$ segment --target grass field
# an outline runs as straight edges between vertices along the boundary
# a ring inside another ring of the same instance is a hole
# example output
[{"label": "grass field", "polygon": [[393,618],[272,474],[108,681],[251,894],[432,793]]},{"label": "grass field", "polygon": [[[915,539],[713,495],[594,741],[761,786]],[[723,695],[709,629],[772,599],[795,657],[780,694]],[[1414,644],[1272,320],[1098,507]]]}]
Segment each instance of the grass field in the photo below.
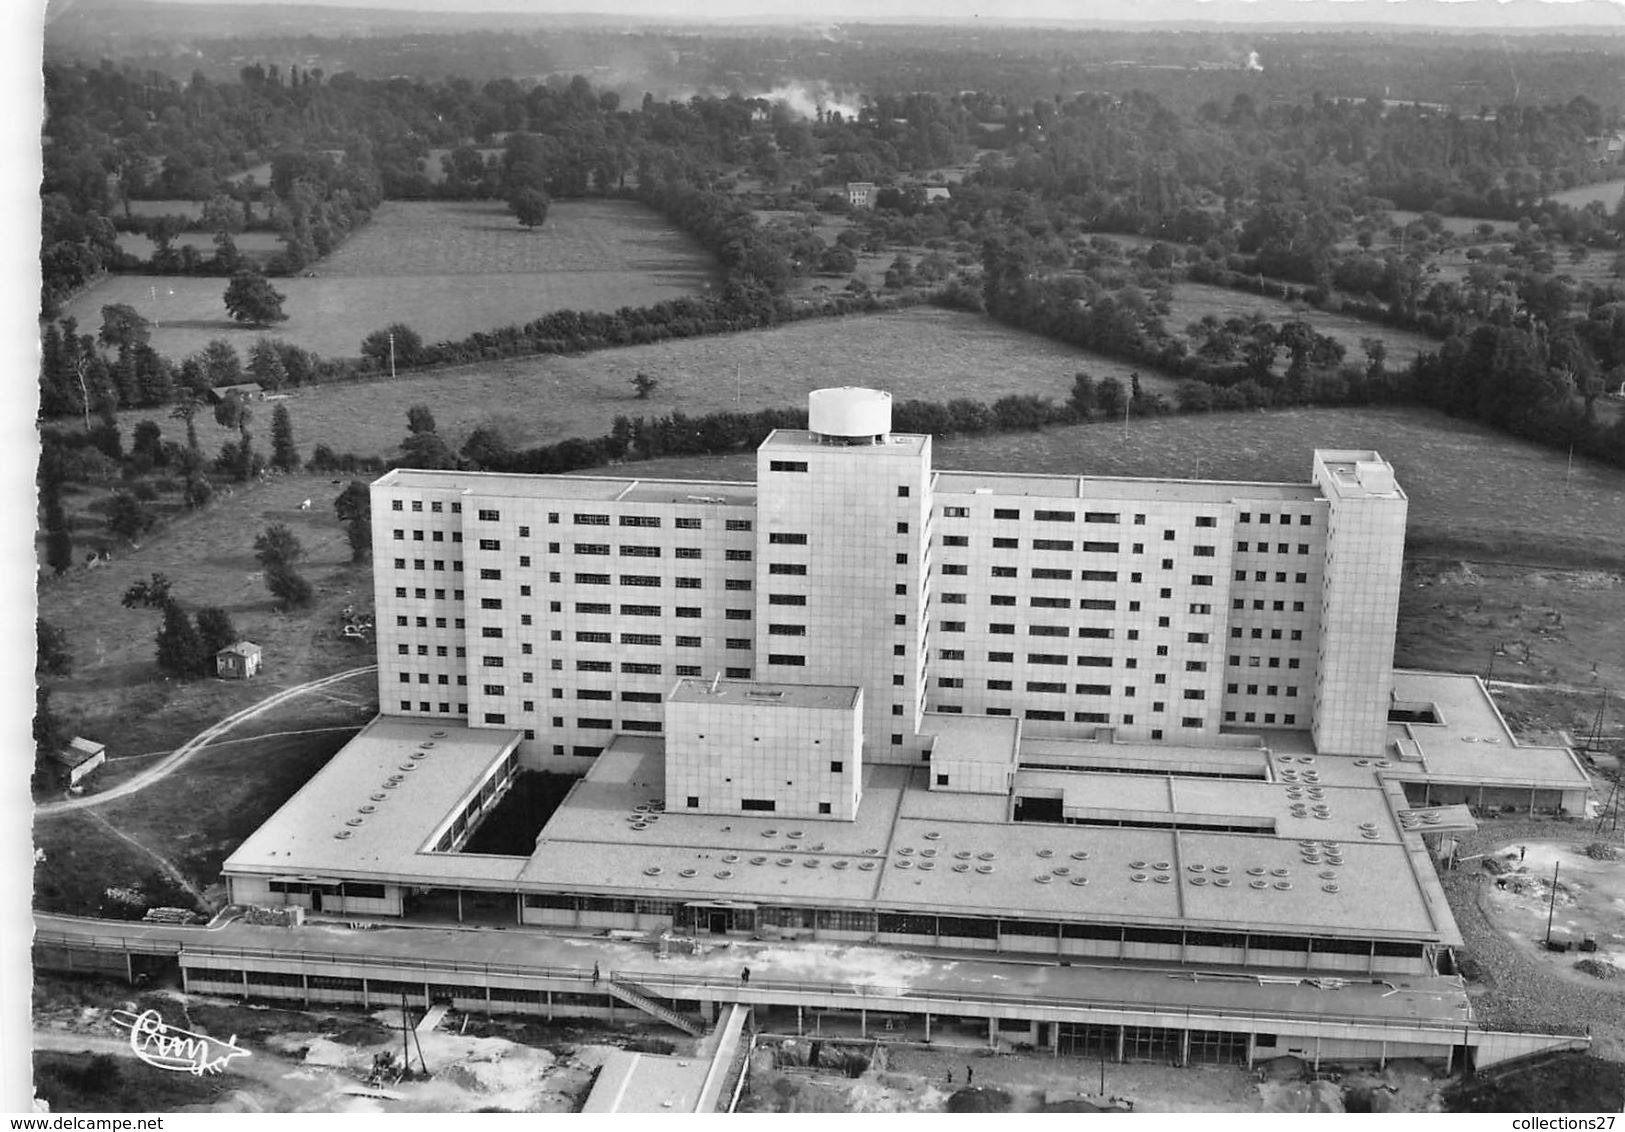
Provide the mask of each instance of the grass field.
[{"label": "grass field", "polygon": [[1553,199],[1559,202],[1575,208],[1581,208],[1593,201],[1601,201],[1611,213],[1625,195],[1625,177],[1581,186],[1553,194]]},{"label": "grass field", "polygon": [[[324,730],[303,734],[287,734],[212,747],[164,783],[96,810],[101,821],[80,811],[41,818],[35,825],[34,844],[45,850],[46,860],[35,868],[36,905],[55,912],[94,915],[102,908],[108,886],[141,884],[151,892],[162,887],[152,879],[160,873],[155,862],[106,830],[103,821],[167,858],[203,892],[219,884],[221,865],[233,850],[299,788],[352,736],[353,730]],[[307,704],[284,710],[280,725],[292,729],[316,728],[338,715],[354,720],[356,709],[311,710]]]},{"label": "grass field", "polygon": [[[91,572],[81,568],[39,587],[39,613],[66,632],[77,665],[72,676],[55,681],[54,707],[77,732],[109,742],[113,756],[167,750],[211,723],[287,686],[373,661],[371,645],[344,639],[339,632],[338,611],[347,604],[371,608],[371,569],[350,565],[347,541],[330,505],[340,489],[324,477],[295,476],[238,489],[199,512],[181,515],[167,528],[146,538],[139,551],[118,551],[114,562]],[[189,609],[218,605],[230,614],[239,634],[262,645],[265,665],[261,679],[243,682],[206,679],[183,683],[164,679],[156,668],[154,638],[161,621],[157,610],[126,610],[119,601],[127,586],[155,572],[165,573],[174,584],[174,595]],[[291,614],[276,611],[251,549],[254,537],[273,521],[287,524],[306,549],[299,568],[317,593],[311,608]],[[311,511],[298,510],[300,501],[313,498]]]},{"label": "grass field", "polygon": [[[264,231],[250,231],[236,234],[233,238],[237,251],[262,262],[283,249],[283,243],[275,233]],[[116,241],[121,251],[142,259],[150,259],[156,250],[156,244],[148,237],[139,233],[119,232]],[[181,234],[171,245],[177,249],[189,245],[204,259],[213,257],[216,251],[212,233],[201,231],[189,231]]]},{"label": "grass field", "polygon": [[[1114,375],[1127,385],[1133,367],[1003,326],[985,317],[921,307],[890,314],[801,322],[774,329],[608,350],[572,357],[547,356],[488,363],[363,384],[307,387],[287,401],[299,444],[307,455],[316,443],[360,454],[394,454],[404,434],[406,408],[420,402],[433,409],[441,435],[457,446],[477,424],[495,421],[520,445],[607,433],[616,414],[655,416],[677,410],[692,416],[718,410],[804,405],[807,391],[828,386],[873,384],[900,399],[946,400],[967,396],[990,402],[1008,393],[1031,393],[1065,401],[1075,372],[1085,368],[1098,379]],[[157,420],[166,436],[180,438],[179,426],[162,411],[122,413],[125,430],[144,417]],[[639,371],[658,378],[661,384],[647,401],[635,400],[629,381]],[[214,451],[232,435],[200,417],[200,435],[206,451]],[[1172,381],[1148,374],[1141,380],[1146,391],[1171,393]],[[261,405],[256,433],[267,427],[269,408]]]},{"label": "grass field", "polygon": [[1171,314],[1164,320],[1171,331],[1182,333],[1187,326],[1210,314],[1222,321],[1256,312],[1277,325],[1288,319],[1299,318],[1308,323],[1318,332],[1334,339],[1345,347],[1347,360],[1363,363],[1362,338],[1379,338],[1387,344],[1389,366],[1407,365],[1419,352],[1437,350],[1437,343],[1421,334],[1344,315],[1307,308],[1300,309],[1284,301],[1208,284],[1181,283],[1175,286]]},{"label": "grass field", "polygon": [[[1476,554],[1558,565],[1594,562],[1625,566],[1625,472],[1576,458],[1569,477],[1565,454],[1519,441],[1487,428],[1428,411],[1393,408],[1349,408],[1171,417],[1050,429],[1041,432],[939,441],[935,446],[935,467],[999,471],[1298,482],[1308,481],[1314,448],[1374,448],[1391,462],[1410,501],[1408,543],[1411,552]],[[641,475],[736,479],[754,476],[751,456],[650,461],[626,466]]]},{"label": "grass field", "polygon": [[[385,203],[366,227],[328,259],[314,265],[315,276],[275,279],[289,319],[273,328],[275,336],[327,356],[357,356],[364,336],[397,321],[407,323],[429,342],[528,321],[555,309],[612,310],[702,293],[714,280],[714,262],[699,246],[648,209],[629,201],[556,201],[543,228],[527,232],[500,202]],[[126,275],[112,277],[76,297],[64,310],[89,331],[100,327],[102,305],[125,302],[157,324],[152,336],[153,348],[176,360],[201,349],[210,339],[224,337],[244,351],[264,330],[242,327],[230,320],[223,303],[225,280],[215,278]]]}]

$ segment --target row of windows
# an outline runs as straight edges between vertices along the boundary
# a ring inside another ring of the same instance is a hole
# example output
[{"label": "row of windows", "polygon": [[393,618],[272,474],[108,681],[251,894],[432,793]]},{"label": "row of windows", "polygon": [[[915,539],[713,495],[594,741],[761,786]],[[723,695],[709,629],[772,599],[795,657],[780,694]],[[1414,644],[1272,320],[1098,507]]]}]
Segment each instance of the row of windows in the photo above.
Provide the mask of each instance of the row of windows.
[{"label": "row of windows", "polygon": [[[620,662],[619,671],[627,675],[653,675],[658,676],[663,674],[663,666],[658,663],[634,662]],[[582,672],[611,673],[615,668],[614,662],[599,660],[577,659],[575,663],[575,671]],[[702,667],[695,665],[673,665],[673,674],[680,677],[702,675]],[[556,688],[554,692],[556,698],[562,693]]]},{"label": "row of windows", "polygon": [[[1261,583],[1270,581],[1270,574],[1266,571],[1254,571],[1252,575],[1252,581]],[[1234,574],[1234,580],[1238,582],[1248,582],[1248,570],[1237,570]],[[1294,575],[1294,583],[1299,584],[1304,584],[1308,581],[1306,573],[1299,572]],[[1287,572],[1276,572],[1273,579],[1277,583],[1287,583]]]},{"label": "row of windows", "polygon": [[[1253,553],[1269,553],[1272,545],[1266,541],[1259,541],[1251,544],[1246,541],[1238,541],[1235,548],[1239,552],[1248,552],[1250,548]],[[1287,554],[1292,552],[1292,544],[1282,542],[1275,544],[1275,554]],[[1311,552],[1309,544],[1298,543],[1296,547],[1296,553],[1300,555],[1307,555]]]},{"label": "row of windows", "polygon": [[[1283,632],[1288,633],[1288,639],[1295,641],[1300,641],[1304,638],[1302,630],[1293,629],[1288,631],[1278,628],[1268,629],[1268,640],[1283,640]],[[1246,633],[1252,640],[1264,639],[1266,629],[1258,627],[1253,627]],[[1244,635],[1244,628],[1239,626],[1231,628],[1231,639],[1242,639]]]},{"label": "row of windows", "polygon": [[[445,542],[444,532],[439,530],[432,530],[428,532],[431,537],[426,541],[437,542]],[[395,541],[406,541],[406,529],[395,528],[392,532],[392,536]],[[412,541],[425,542],[425,530],[415,528],[412,532]],[[451,531],[451,542],[460,544],[463,540],[460,531]]]},{"label": "row of windows", "polygon": [[[658,516],[624,514],[619,517],[618,526],[630,528],[660,528],[663,520]],[[575,526],[610,526],[610,515],[603,513],[573,513],[572,520]],[[697,517],[676,517],[673,522],[674,528],[688,530],[703,530],[703,520]],[[753,530],[753,521],[744,519],[726,519],[724,523],[725,530],[732,532],[747,532]],[[559,513],[549,513],[549,524],[560,523]],[[521,528],[521,533],[527,533],[526,528]]]},{"label": "row of windows", "polygon": [[[1035,509],[1032,517],[1037,521],[1064,522],[1076,522],[1076,512],[1070,511]],[[1120,522],[1121,514],[1117,512],[1085,511],[1083,519],[1084,523],[1115,524]],[[965,506],[945,506],[942,511],[945,518],[968,518],[971,510]],[[996,508],[993,513],[995,519],[1007,521],[1021,519],[1020,509]],[[1197,526],[1212,526],[1215,522],[1209,517],[1200,517],[1197,522]],[[1144,525],[1146,518],[1145,514],[1136,514],[1133,521],[1138,525]]]},{"label": "row of windows", "polygon": [[[421,571],[429,568],[425,559],[413,559],[412,569]],[[407,560],[403,558],[395,558],[393,561],[394,569],[403,570],[407,569]],[[447,569],[446,560],[433,560],[433,570],[442,572]],[[462,572],[465,564],[460,560],[453,560],[451,568],[453,572]]]},{"label": "row of windows", "polygon": [[[1276,669],[1281,667],[1281,657],[1263,657],[1256,655],[1246,656],[1244,665],[1242,655],[1232,654],[1228,656],[1227,663],[1228,667],[1246,667],[1253,668],[1264,667]],[[1290,670],[1296,670],[1300,668],[1300,658],[1292,657],[1287,659],[1286,667]]]},{"label": "row of windows", "polygon": [[[1312,524],[1312,514],[1299,514],[1297,518],[1298,526],[1308,526]],[[1252,512],[1241,512],[1238,517],[1239,523],[1251,523],[1255,520]],[[1268,525],[1271,521],[1271,514],[1260,512],[1256,518],[1256,522],[1261,525]],[[1280,513],[1279,518],[1279,525],[1286,526],[1291,525],[1293,518],[1292,514]]]},{"label": "row of windows", "polygon": [[[1296,686],[1288,686],[1247,684],[1245,690],[1245,695],[1265,695],[1273,697],[1283,695],[1287,698],[1297,698],[1300,689]],[[1239,695],[1243,686],[1235,683],[1226,684],[1226,695]]]},{"label": "row of windows", "polygon": [[[658,646],[664,642],[661,634],[631,633],[622,632],[619,636],[619,644]],[[577,643],[590,644],[615,644],[614,634],[606,631],[582,631],[575,632],[574,639]],[[672,638],[673,644],[681,648],[702,648],[702,637],[679,635]],[[754,646],[750,638],[725,638],[725,648],[732,650],[749,650]],[[500,661],[500,657],[492,659]]]},{"label": "row of windows", "polygon": [[[448,627],[448,619],[443,616],[433,617],[434,627],[443,629]],[[407,615],[396,615],[396,624],[400,627],[407,627],[409,619]],[[428,627],[429,618],[423,616],[415,617],[416,626],[421,627]],[[465,625],[465,619],[460,617],[452,619],[452,623],[456,629],[463,629]],[[397,588],[396,597],[406,597],[405,592],[403,588]],[[426,592],[420,589],[415,592],[418,597],[422,598]],[[444,591],[436,590],[437,598],[443,599]],[[483,631],[481,635],[490,635]]]},{"label": "row of windows", "polygon": [[[414,500],[411,504],[411,512],[423,512],[423,500]],[[397,512],[404,510],[402,500],[396,499],[391,501],[391,510]],[[435,513],[441,513],[444,505],[439,501],[431,501],[430,510]],[[453,501],[450,505],[450,513],[461,513],[461,503]]]}]

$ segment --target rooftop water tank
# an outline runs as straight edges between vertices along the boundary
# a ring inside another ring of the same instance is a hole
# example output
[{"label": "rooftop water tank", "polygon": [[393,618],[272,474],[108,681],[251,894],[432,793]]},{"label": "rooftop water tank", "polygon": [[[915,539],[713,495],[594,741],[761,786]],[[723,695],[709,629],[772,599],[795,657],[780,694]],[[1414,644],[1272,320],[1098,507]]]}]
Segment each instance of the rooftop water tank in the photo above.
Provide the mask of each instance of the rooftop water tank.
[{"label": "rooftop water tank", "polygon": [[816,389],[809,394],[809,431],[835,441],[860,441],[877,442],[891,432],[892,397],[888,392],[858,387]]}]

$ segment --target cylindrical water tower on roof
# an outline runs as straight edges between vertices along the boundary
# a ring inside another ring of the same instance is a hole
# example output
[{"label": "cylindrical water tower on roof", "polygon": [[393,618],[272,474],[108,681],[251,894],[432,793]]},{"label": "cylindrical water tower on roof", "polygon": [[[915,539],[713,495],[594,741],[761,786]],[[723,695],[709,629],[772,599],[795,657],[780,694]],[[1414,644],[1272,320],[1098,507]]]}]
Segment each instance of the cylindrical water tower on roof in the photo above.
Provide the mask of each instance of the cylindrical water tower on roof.
[{"label": "cylindrical water tower on roof", "polygon": [[841,387],[815,390],[809,394],[809,429],[821,443],[836,445],[883,444],[891,429],[892,397],[887,392],[861,387]]}]

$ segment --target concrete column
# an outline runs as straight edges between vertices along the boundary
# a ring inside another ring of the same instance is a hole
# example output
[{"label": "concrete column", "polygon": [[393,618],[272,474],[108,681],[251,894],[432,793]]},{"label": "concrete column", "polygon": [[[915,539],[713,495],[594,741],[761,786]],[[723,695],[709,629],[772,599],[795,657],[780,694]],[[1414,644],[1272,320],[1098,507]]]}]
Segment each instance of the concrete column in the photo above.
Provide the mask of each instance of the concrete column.
[{"label": "concrete column", "polygon": [[930,1044],[931,1038],[931,1012],[925,1011],[925,1041]]},{"label": "concrete column", "polygon": [[460,925],[463,921],[463,913],[462,890],[455,890],[457,899],[457,920]]},{"label": "concrete column", "polygon": [[133,985],[134,981],[133,966],[133,954],[126,949],[125,954],[127,977],[127,982]]},{"label": "concrete column", "polygon": [[1125,1026],[1119,1025],[1117,1029],[1116,1061],[1120,1063],[1124,1062],[1125,1046]]},{"label": "concrete column", "polygon": [[248,981],[248,973],[246,968],[242,973],[243,994],[245,998],[249,996]]},{"label": "concrete column", "polygon": [[867,1024],[866,1020],[867,1012],[866,1008],[860,1006],[860,1037],[867,1039]]},{"label": "concrete column", "polygon": [[1379,1041],[1379,1071],[1385,1070],[1386,1065],[1386,1039]]},{"label": "concrete column", "polygon": [[1190,1062],[1190,1031],[1188,1028],[1181,1030],[1180,1065],[1184,1067],[1188,1066]]},{"label": "concrete column", "polygon": [[309,976],[308,972],[301,972],[301,979],[304,1004],[308,1007],[310,1000],[310,993]]},{"label": "concrete column", "polygon": [[553,1008],[553,992],[549,988],[545,993],[545,1005],[546,1017],[548,1021],[552,1021],[554,1017]]},{"label": "concrete column", "polygon": [[988,1043],[990,1048],[996,1048],[998,1040],[998,1020],[995,1016],[988,1019]]},{"label": "concrete column", "polygon": [[1054,1021],[1048,1022],[1049,1044],[1052,1057],[1058,1057],[1059,1037],[1059,1023]]},{"label": "concrete column", "polygon": [[803,1032],[803,1007],[799,1003],[796,1007],[796,1017],[797,1035],[800,1036]]}]

